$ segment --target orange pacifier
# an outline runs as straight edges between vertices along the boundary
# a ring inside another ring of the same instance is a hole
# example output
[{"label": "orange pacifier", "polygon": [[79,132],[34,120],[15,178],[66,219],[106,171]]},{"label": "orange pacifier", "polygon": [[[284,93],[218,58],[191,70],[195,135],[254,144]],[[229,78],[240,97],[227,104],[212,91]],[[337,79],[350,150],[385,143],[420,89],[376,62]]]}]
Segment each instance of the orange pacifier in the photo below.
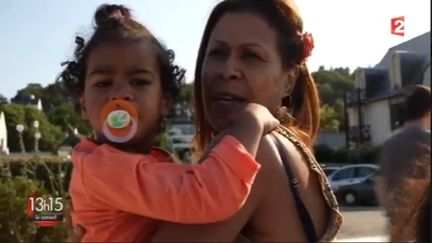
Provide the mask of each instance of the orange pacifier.
[{"label": "orange pacifier", "polygon": [[122,99],[114,99],[105,104],[105,105],[102,109],[100,117],[102,125],[102,131],[106,138],[112,142],[117,143],[124,143],[132,139],[136,134],[138,130],[138,113],[136,109],[132,103]]}]

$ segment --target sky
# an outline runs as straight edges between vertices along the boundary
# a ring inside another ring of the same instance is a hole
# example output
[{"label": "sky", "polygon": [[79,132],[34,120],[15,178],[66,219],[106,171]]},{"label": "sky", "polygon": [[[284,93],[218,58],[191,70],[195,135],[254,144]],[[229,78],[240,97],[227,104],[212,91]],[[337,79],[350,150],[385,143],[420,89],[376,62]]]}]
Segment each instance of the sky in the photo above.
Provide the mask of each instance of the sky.
[{"label": "sky", "polygon": [[[103,3],[123,4],[131,8],[136,19],[145,25],[165,44],[176,52],[177,63],[187,69],[187,80],[192,81],[198,47],[206,21],[212,9],[220,0],[134,0],[112,1],[86,0],[1,0],[0,11],[0,93],[8,98],[14,97],[19,89],[26,87],[28,83],[39,83],[45,86],[54,82],[56,77],[61,70],[60,63],[71,58],[74,47],[74,39],[77,34],[87,36],[92,33],[92,19],[97,6]],[[296,0],[303,18],[305,31],[313,33],[315,41],[315,48],[308,62],[311,71],[316,71],[320,65],[327,68],[348,67],[352,71],[359,67],[367,67],[376,65],[390,48],[424,33],[430,31],[431,7],[431,0]],[[392,35],[390,31],[390,18],[405,16],[405,36]]]}]

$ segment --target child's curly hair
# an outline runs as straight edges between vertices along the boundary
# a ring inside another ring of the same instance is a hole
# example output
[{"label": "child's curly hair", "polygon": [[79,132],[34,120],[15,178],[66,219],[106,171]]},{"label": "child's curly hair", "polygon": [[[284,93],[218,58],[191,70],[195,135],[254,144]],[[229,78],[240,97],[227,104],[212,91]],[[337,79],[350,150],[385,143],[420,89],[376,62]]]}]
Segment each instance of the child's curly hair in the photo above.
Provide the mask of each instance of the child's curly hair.
[{"label": "child's curly hair", "polygon": [[[136,21],[131,17],[130,10],[122,5],[114,5],[102,4],[97,10],[94,17],[94,33],[86,44],[82,37],[77,36],[75,40],[76,46],[74,57],[75,60],[61,63],[67,67],[58,75],[57,81],[62,83],[68,94],[74,98],[78,98],[82,95],[84,88],[87,63],[89,55],[94,48],[103,43],[144,40],[150,41],[155,47],[157,51],[157,56],[160,67],[160,74],[162,85],[162,90],[167,94],[171,95],[174,100],[179,96],[181,86],[184,82],[185,70],[174,64],[175,52],[168,49],[152,35],[150,31],[144,26]],[[79,112],[79,105],[76,105],[77,111]]]}]

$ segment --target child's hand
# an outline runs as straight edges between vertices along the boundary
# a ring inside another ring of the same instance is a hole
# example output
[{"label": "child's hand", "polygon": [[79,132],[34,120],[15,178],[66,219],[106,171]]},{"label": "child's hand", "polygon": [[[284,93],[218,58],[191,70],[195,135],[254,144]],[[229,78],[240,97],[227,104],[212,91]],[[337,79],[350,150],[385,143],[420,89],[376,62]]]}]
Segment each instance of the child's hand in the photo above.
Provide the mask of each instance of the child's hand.
[{"label": "child's hand", "polygon": [[255,103],[248,103],[244,108],[239,111],[237,118],[234,122],[235,125],[244,126],[251,124],[256,125],[262,129],[263,135],[268,133],[277,127],[280,123],[270,112],[267,108],[259,104]]},{"label": "child's hand", "polygon": [[208,154],[220,141],[225,135],[230,135],[236,138],[245,148],[251,155],[255,157],[261,138],[266,134],[270,132],[277,127],[280,123],[270,112],[266,107],[255,103],[249,103],[241,108],[230,117],[228,119],[231,125],[220,131],[218,133],[213,139],[201,158],[201,159],[205,158]]},{"label": "child's hand", "polygon": [[77,225],[70,229],[68,229],[68,236],[66,240],[66,242],[81,242],[82,238],[84,234],[84,228],[83,228],[78,225]]},{"label": "child's hand", "polygon": [[70,202],[67,202],[65,206],[65,218],[67,229],[67,238],[65,242],[81,242],[83,236],[85,232],[84,228],[78,225],[75,225],[74,227],[71,216],[71,211],[73,210],[72,205]]}]

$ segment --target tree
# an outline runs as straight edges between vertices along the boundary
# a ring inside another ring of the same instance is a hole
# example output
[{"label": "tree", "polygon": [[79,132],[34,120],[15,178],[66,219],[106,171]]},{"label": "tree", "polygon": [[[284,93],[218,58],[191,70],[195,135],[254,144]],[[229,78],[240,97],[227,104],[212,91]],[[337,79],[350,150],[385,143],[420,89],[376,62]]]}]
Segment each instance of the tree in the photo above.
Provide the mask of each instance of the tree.
[{"label": "tree", "polygon": [[324,104],[321,108],[321,131],[334,132],[339,132],[340,121],[337,113],[334,107],[332,107],[326,104]]},{"label": "tree", "polygon": [[34,151],[34,136],[36,129],[33,125],[33,123],[36,119],[39,123],[39,130],[42,136],[39,142],[39,150],[53,151],[64,138],[64,134],[61,130],[61,128],[53,125],[49,122],[45,114],[33,107],[17,104],[5,104],[0,106],[0,111],[5,112],[6,123],[8,135],[8,144],[11,151],[20,151],[18,133],[16,130],[16,125],[20,124],[24,125],[25,129],[23,133],[23,137],[26,151]]},{"label": "tree", "polygon": [[52,83],[54,84],[50,84],[44,88],[43,93],[43,99],[46,104],[47,107],[46,111],[50,111],[51,109],[55,107],[60,106],[66,103],[73,102],[71,97],[67,95],[67,94],[65,90],[60,83]]},{"label": "tree", "polygon": [[17,92],[16,96],[11,99],[11,102],[15,103],[24,104],[28,103],[29,100],[32,95],[37,99],[40,98],[42,98],[43,94],[43,88],[41,84],[35,83],[29,83],[26,88],[22,89],[18,91]]},{"label": "tree", "polygon": [[0,104],[8,104],[9,102],[7,98],[1,94],[0,95]]},{"label": "tree", "polygon": [[64,131],[69,133],[73,132],[74,128],[78,128],[79,134],[90,135],[92,131],[92,129],[87,122],[84,122],[76,112],[74,108],[74,104],[71,102],[67,102],[55,107],[50,111],[48,112],[47,116],[49,121],[53,124],[59,127]]},{"label": "tree", "polygon": [[178,100],[179,102],[183,102],[192,103],[193,101],[194,94],[194,90],[193,83],[188,83],[190,84],[186,84],[183,86],[181,88]]},{"label": "tree", "polygon": [[12,103],[24,104],[28,104],[31,100],[31,96],[34,96],[35,99],[41,99],[42,101],[44,111],[49,111],[55,107],[71,101],[71,97],[67,96],[65,91],[62,87],[60,83],[56,83],[50,84],[43,88],[41,84],[33,83],[29,83],[24,89],[18,90],[16,96],[11,99]]},{"label": "tree", "polygon": [[321,131],[339,131],[344,130],[344,113],[343,108],[344,103],[343,101],[345,93],[350,93],[354,91],[354,75],[350,73],[349,68],[336,68],[327,70],[321,65],[317,71],[312,73],[317,86],[322,104],[321,115],[322,115],[321,124]]}]

